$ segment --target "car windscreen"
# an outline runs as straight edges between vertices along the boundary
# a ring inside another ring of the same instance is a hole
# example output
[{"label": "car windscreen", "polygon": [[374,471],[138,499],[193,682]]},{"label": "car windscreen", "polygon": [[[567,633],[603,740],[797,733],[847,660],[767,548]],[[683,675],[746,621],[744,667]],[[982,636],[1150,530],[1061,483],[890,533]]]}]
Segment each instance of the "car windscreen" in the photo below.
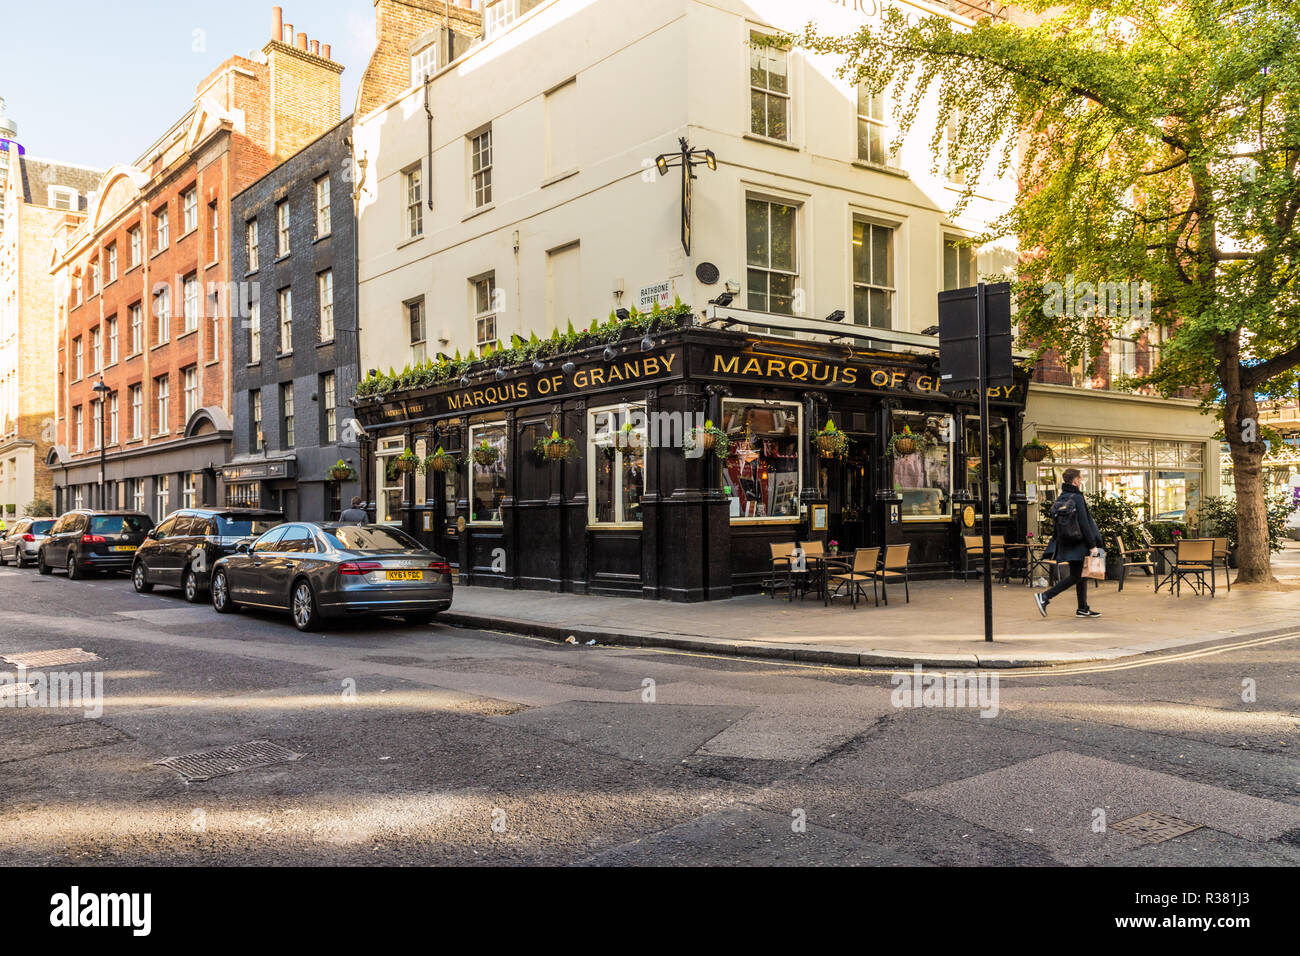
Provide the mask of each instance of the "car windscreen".
[{"label": "car windscreen", "polygon": [[323,529],[326,540],[334,547],[345,550],[360,551],[391,551],[424,550],[422,545],[403,532],[395,528],[382,528],[359,526],[345,526],[334,529]]},{"label": "car windscreen", "polygon": [[34,534],[48,534],[54,522],[53,519],[33,522],[27,532]]},{"label": "car windscreen", "polygon": [[282,523],[281,519],[268,517],[264,518],[234,517],[216,516],[217,534],[223,537],[239,537],[258,536]]},{"label": "car windscreen", "polygon": [[107,515],[91,517],[89,532],[96,534],[123,534],[148,531],[152,526],[152,521],[147,517],[140,515]]}]

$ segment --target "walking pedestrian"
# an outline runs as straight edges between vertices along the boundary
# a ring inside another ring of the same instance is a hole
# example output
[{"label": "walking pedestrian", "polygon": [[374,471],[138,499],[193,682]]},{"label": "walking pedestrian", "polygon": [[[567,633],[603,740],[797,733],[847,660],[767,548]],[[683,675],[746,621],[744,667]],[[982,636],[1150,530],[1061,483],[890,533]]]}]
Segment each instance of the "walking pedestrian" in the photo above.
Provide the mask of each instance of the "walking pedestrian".
[{"label": "walking pedestrian", "polygon": [[354,496],[351,500],[351,506],[340,513],[339,521],[343,523],[365,524],[368,520],[368,516],[366,512],[362,507],[362,499],[358,496]]},{"label": "walking pedestrian", "polygon": [[1041,615],[1047,617],[1047,607],[1051,600],[1072,586],[1076,587],[1077,605],[1076,616],[1083,618],[1099,617],[1100,613],[1090,608],[1088,602],[1087,579],[1082,575],[1084,559],[1089,553],[1098,555],[1102,546],[1101,534],[1089,511],[1082,489],[1081,472],[1077,469],[1069,468],[1063,471],[1061,493],[1053,503],[1049,514],[1054,523],[1053,537],[1044,554],[1045,558],[1054,558],[1058,563],[1068,563],[1070,574],[1052,587],[1035,595],[1035,600]]}]

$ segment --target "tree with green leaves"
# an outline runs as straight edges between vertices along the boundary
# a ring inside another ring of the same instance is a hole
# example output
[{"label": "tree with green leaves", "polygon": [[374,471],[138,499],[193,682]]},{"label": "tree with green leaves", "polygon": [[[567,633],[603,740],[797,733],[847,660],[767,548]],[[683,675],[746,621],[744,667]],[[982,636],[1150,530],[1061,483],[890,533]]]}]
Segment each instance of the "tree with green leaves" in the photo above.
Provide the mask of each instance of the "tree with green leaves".
[{"label": "tree with green leaves", "polygon": [[[1262,462],[1269,433],[1258,426],[1258,402],[1295,391],[1300,360],[1300,174],[1300,4],[1293,0],[1025,0],[1010,20],[984,19],[969,29],[941,16],[909,20],[894,9],[850,36],[823,36],[814,26],[781,41],[841,58],[841,74],[893,95],[898,145],[928,103],[935,105],[934,160],[964,169],[967,186],[957,206],[966,205],[981,177],[1017,170],[1021,184],[1014,206],[979,241],[1014,236],[1023,256],[1015,288],[1022,344],[1041,354],[1054,349],[1067,363],[1095,363],[1110,339],[1132,322],[1163,339],[1158,364],[1120,386],[1148,386],[1167,396],[1192,389],[1222,421],[1233,463],[1238,501],[1239,582],[1271,580]],[[1116,295],[1084,296],[1074,309],[1062,310],[1059,289],[1073,277],[1100,290],[1149,289],[1147,304],[1136,311]]]}]

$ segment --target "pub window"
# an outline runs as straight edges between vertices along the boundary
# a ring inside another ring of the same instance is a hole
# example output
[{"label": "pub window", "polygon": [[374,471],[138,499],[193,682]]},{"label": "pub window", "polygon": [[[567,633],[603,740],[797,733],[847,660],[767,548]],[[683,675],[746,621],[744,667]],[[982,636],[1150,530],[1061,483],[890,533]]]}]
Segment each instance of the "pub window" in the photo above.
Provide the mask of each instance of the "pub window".
[{"label": "pub window", "polygon": [[750,78],[751,108],[750,131],[754,134],[783,141],[789,141],[790,96],[789,67],[789,52],[785,49],[758,45],[765,35],[751,31],[750,56]]},{"label": "pub window", "polygon": [[399,436],[383,438],[378,441],[375,463],[376,469],[376,487],[378,491],[376,499],[376,522],[394,524],[400,523],[400,512],[404,488],[404,477],[399,472],[390,477],[388,466],[391,459],[401,454],[405,447],[405,439]]},{"label": "pub window", "polygon": [[724,400],[721,426],[730,440],[728,454],[723,464],[723,491],[730,499],[730,513],[733,518],[797,519],[800,491],[803,424],[799,404],[791,402],[750,402],[742,400]]},{"label": "pub window", "polygon": [[893,252],[894,229],[890,226],[854,219],[852,240],[854,313],[852,318],[855,324],[883,328],[892,328],[894,287]]},{"label": "pub window", "polygon": [[[990,455],[989,470],[991,514],[1007,514],[1010,477],[1008,462],[1009,429],[1005,419],[991,415],[989,422],[989,437]],[[965,421],[965,442],[966,454],[964,486],[974,499],[979,500],[981,473],[985,464],[980,457],[980,433],[978,417],[968,416]]]},{"label": "pub window", "polygon": [[857,157],[859,161],[883,165],[892,163],[893,158],[888,149],[889,133],[887,118],[887,102],[885,92],[873,93],[865,82],[857,84]]},{"label": "pub window", "polygon": [[[504,422],[486,424],[471,426],[469,431],[470,443],[468,462],[470,485],[470,521],[480,523],[501,523],[501,503],[505,496],[508,443],[507,429]],[[485,443],[490,448],[496,449],[495,461],[486,465],[480,464],[474,460],[474,452]]]},{"label": "pub window", "polygon": [[797,207],[750,196],[746,201],[747,298],[749,310],[793,315],[795,288],[798,282],[797,229]]},{"label": "pub window", "polygon": [[644,469],[647,440],[647,424],[644,405],[620,405],[593,410],[589,416],[588,439],[589,524],[640,524],[642,520],[641,500],[645,487]]},{"label": "pub window", "polygon": [[901,454],[898,445],[891,459],[893,488],[903,498],[902,513],[905,519],[918,520],[946,519],[949,514],[952,482],[952,417],[946,414],[915,411],[893,411],[891,418],[891,435],[916,435],[911,453]]}]

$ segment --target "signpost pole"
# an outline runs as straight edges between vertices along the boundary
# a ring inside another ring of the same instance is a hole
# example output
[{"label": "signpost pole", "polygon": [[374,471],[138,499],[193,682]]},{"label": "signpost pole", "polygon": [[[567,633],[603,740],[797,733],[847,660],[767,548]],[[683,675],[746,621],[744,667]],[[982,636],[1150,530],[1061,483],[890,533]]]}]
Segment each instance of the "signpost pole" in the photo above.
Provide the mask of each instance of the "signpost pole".
[{"label": "signpost pole", "polygon": [[979,357],[978,362],[978,384],[980,439],[980,489],[985,642],[992,642],[993,635],[991,532],[989,470],[990,460],[988,380],[989,376],[986,295],[986,285],[982,282],[978,282],[976,307]]}]

